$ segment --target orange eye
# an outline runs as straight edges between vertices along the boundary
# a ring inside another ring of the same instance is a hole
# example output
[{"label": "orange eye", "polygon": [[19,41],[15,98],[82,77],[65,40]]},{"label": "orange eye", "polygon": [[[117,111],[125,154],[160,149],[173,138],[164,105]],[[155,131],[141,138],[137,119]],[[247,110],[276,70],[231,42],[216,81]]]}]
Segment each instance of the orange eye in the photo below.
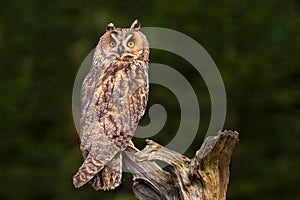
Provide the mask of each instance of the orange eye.
[{"label": "orange eye", "polygon": [[129,48],[133,48],[135,45],[136,44],[132,41],[131,41],[127,43],[127,45]]},{"label": "orange eye", "polygon": [[109,44],[110,47],[112,47],[116,46],[116,43],[114,41],[110,41]]}]

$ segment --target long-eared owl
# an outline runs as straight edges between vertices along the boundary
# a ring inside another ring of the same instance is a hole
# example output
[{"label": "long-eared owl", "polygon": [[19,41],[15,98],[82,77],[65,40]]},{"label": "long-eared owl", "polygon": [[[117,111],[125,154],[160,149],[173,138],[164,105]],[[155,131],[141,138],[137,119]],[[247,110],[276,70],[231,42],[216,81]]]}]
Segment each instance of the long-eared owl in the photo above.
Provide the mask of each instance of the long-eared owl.
[{"label": "long-eared owl", "polygon": [[82,84],[81,97],[80,139],[81,143],[80,147],[84,160],[77,173],[74,175],[73,180],[75,187],[80,187],[88,182],[96,190],[108,190],[113,189],[121,183],[122,169],[122,156],[121,152],[125,150],[128,144],[135,132],[140,119],[143,115],[145,111],[148,97],[149,86],[148,77],[148,67],[149,47],[148,42],[144,34],[139,31],[140,27],[139,21],[135,19],[130,28],[115,28],[113,24],[109,23],[104,34],[100,39],[94,53],[92,65]]}]

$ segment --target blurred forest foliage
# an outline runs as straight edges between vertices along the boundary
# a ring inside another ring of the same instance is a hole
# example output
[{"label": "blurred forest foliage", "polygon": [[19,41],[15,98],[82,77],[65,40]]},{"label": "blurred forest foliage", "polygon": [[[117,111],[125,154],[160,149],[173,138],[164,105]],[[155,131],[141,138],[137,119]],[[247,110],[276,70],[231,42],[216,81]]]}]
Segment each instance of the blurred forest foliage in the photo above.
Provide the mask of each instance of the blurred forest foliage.
[{"label": "blurred forest foliage", "polygon": [[[72,119],[72,89],[76,74],[84,58],[95,45],[109,22],[114,22],[117,27],[128,27],[135,18],[141,19],[142,26],[163,27],[173,29],[188,35],[200,43],[208,52],[217,64],[223,78],[227,93],[228,106],[225,127],[240,131],[240,142],[233,154],[228,199],[233,200],[262,200],[297,199],[300,195],[300,136],[300,66],[299,62],[300,44],[300,0],[237,1],[180,0],[152,1],[141,0],[136,2],[120,1],[116,2],[95,0],[87,1],[63,1],[11,0],[0,2],[0,44],[1,50],[0,83],[0,173],[0,199],[134,199],[131,189],[130,174],[125,174],[123,183],[116,191],[106,192],[96,192],[88,186],[76,190],[72,184],[72,177],[82,161],[77,133]],[[191,157],[200,146],[206,132],[210,117],[210,104],[209,95],[200,75],[184,60],[167,52],[152,50],[151,61],[166,64],[175,68],[187,77],[197,93],[200,102],[201,120],[197,138],[186,154]],[[164,145],[173,138],[168,133],[174,132],[178,127],[179,117],[178,103],[167,89],[153,85],[150,96],[150,104],[159,103],[165,106],[168,112],[168,122],[162,131],[154,139]],[[143,147],[143,140],[137,140],[137,144]],[[148,123],[146,115],[143,123]]]}]

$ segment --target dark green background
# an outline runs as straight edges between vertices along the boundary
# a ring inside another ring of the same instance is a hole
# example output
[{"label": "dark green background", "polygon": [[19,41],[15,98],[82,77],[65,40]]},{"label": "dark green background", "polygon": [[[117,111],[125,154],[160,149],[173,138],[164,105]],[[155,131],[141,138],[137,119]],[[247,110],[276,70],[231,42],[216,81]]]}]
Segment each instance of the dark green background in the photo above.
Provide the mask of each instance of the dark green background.
[{"label": "dark green background", "polygon": [[[217,64],[223,78],[227,93],[228,102],[226,123],[224,128],[234,129],[240,131],[240,142],[233,154],[228,199],[233,200],[272,200],[281,199],[294,200],[300,196],[300,144],[299,140],[300,122],[300,68],[299,64],[300,42],[300,2],[296,0],[238,1],[239,0],[217,1],[202,0],[132,1],[57,1],[10,0],[0,2],[0,63],[0,199],[133,199],[130,174],[126,174],[122,184],[117,190],[109,192],[97,192],[86,186],[80,189],[73,189],[72,177],[82,161],[77,133],[74,127],[71,108],[73,83],[79,66],[89,51],[95,46],[99,36],[103,33],[108,22],[114,22],[116,26],[128,27],[135,18],[140,19],[143,26],[165,27],[176,30],[188,35],[200,43],[208,52]],[[210,100],[206,87],[199,74],[182,58],[164,51],[152,50],[150,61],[166,64],[175,68],[185,75],[193,86],[200,100],[201,120],[198,136],[186,155],[192,156],[203,140],[210,118]],[[169,115],[168,122],[161,133],[153,138],[164,145],[173,138],[170,133],[177,131],[180,112],[173,94],[165,88],[153,85],[151,91],[149,104],[160,103],[166,107]],[[137,138],[136,142],[139,147],[143,146],[143,140]],[[146,115],[142,123],[150,121]]]}]

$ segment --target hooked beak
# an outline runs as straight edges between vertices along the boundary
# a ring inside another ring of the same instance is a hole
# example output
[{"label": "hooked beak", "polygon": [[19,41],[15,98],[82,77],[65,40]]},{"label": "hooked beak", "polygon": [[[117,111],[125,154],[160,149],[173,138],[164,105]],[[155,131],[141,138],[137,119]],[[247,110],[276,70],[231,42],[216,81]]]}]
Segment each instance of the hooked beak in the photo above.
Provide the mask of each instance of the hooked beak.
[{"label": "hooked beak", "polygon": [[119,46],[118,49],[119,56],[122,57],[122,56],[124,52],[124,47],[123,46]]}]

